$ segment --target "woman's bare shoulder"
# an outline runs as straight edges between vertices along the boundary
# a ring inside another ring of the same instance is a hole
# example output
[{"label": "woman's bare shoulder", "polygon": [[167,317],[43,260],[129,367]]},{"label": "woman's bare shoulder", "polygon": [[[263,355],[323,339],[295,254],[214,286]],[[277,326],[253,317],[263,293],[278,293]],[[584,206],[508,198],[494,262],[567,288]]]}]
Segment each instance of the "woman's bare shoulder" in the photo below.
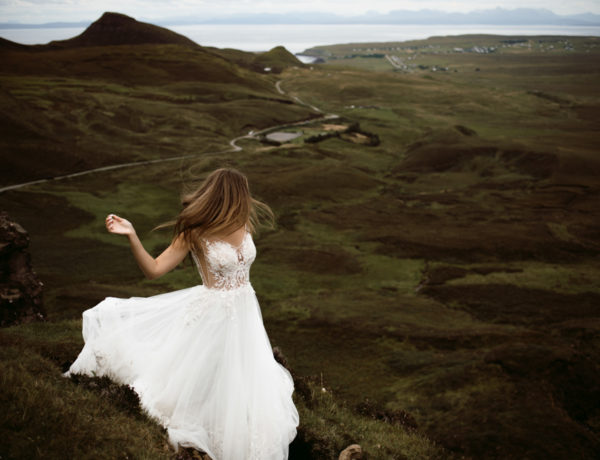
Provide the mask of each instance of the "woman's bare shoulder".
[{"label": "woman's bare shoulder", "polygon": [[242,243],[245,238],[248,231],[247,226],[243,225],[245,226],[240,227],[232,232],[227,234],[214,234],[204,240],[208,242],[215,241],[220,241],[225,242],[233,246],[238,246]]}]

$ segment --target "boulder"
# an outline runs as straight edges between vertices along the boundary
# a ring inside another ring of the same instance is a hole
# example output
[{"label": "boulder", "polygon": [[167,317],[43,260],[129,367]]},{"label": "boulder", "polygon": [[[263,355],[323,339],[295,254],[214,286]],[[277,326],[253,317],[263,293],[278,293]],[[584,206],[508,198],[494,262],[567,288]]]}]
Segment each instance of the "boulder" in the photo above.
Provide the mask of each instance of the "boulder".
[{"label": "boulder", "polygon": [[11,220],[6,212],[0,212],[0,326],[4,327],[16,324],[40,320],[44,320],[46,315],[43,308],[42,295],[43,285],[31,267],[31,258],[27,249],[29,245],[29,237],[26,231],[17,223]]},{"label": "boulder", "polygon": [[356,444],[352,444],[345,449],[341,452],[338,460],[353,460],[360,459],[363,457],[362,453],[362,449],[360,445]]}]

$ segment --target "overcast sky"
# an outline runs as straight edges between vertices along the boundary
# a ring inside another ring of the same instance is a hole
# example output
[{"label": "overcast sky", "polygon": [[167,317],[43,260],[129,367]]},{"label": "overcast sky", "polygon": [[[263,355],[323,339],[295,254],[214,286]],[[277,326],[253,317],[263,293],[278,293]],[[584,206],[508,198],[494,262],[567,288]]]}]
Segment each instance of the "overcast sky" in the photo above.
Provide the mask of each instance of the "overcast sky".
[{"label": "overcast sky", "polygon": [[140,20],[159,20],[183,18],[193,15],[208,18],[226,16],[230,14],[258,12],[285,13],[299,11],[318,11],[334,13],[341,15],[355,15],[373,11],[384,13],[392,10],[405,9],[409,10],[432,9],[453,12],[463,12],[500,7],[507,9],[522,8],[545,8],[562,15],[590,12],[600,15],[600,0],[445,0],[278,0],[93,0],[0,0],[0,22],[42,23],[58,21],[91,21],[96,19],[105,11],[121,12]]}]

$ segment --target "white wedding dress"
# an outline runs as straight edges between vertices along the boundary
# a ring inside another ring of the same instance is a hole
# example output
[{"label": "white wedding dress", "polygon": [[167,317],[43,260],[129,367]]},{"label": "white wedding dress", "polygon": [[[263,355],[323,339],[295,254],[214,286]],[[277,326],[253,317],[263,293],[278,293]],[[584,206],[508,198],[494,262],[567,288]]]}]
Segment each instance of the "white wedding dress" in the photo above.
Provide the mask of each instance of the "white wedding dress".
[{"label": "white wedding dress", "polygon": [[274,360],[271,347],[263,323],[259,305],[249,279],[250,267],[256,256],[256,250],[250,233],[246,233],[239,248],[221,240],[203,241],[203,254],[193,256],[204,284],[147,298],[118,299],[110,297],[83,313],[83,335],[85,346],[65,376],[77,373],[100,376],[108,376],[118,382],[130,385],[138,393],[143,408],[167,429],[170,443],[175,446],[193,447],[208,454],[214,460],[287,460],[289,443],[295,438],[299,417],[292,399],[293,382],[289,372]]}]

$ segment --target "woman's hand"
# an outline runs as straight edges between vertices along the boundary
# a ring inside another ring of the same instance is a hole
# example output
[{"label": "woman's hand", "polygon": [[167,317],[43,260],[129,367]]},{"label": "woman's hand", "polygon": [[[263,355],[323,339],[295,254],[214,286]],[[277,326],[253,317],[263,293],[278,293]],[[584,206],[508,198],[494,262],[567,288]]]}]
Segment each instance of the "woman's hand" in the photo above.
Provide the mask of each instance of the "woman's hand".
[{"label": "woman's hand", "polygon": [[176,267],[185,257],[190,250],[182,234],[172,241],[168,248],[164,250],[162,254],[155,259],[145,250],[136,233],[132,224],[127,220],[113,214],[109,214],[106,218],[105,224],[107,229],[110,233],[126,235],[129,241],[133,255],[138,265],[147,278],[154,279],[159,277]]},{"label": "woman's hand", "polygon": [[111,233],[125,235],[131,235],[136,234],[133,225],[127,220],[113,214],[109,214],[106,218],[105,223],[107,230]]}]

